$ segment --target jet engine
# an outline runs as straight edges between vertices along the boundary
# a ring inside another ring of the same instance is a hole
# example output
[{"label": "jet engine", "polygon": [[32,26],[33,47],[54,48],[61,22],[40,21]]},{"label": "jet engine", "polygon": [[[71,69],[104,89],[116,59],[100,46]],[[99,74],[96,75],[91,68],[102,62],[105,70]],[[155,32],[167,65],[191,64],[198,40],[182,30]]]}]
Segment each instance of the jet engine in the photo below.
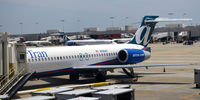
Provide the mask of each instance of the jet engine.
[{"label": "jet engine", "polygon": [[118,53],[118,59],[120,63],[127,64],[135,64],[143,61],[149,58],[150,58],[150,52],[141,50],[139,49],[122,49],[124,50],[120,50]]}]

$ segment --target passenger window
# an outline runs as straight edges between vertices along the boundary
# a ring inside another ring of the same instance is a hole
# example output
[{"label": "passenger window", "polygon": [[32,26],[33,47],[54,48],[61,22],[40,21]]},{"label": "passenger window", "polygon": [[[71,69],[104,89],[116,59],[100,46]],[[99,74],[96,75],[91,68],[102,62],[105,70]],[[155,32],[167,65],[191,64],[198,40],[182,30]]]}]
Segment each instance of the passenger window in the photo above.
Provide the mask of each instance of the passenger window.
[{"label": "passenger window", "polygon": [[65,56],[63,56],[63,59],[65,59]]},{"label": "passenger window", "polygon": [[68,56],[66,56],[66,59],[68,59]]},{"label": "passenger window", "polygon": [[50,57],[48,57],[49,62],[50,61]]},{"label": "passenger window", "polygon": [[45,58],[45,61],[47,61],[47,58]]},{"label": "passenger window", "polygon": [[60,55],[60,60],[62,60],[62,57]]},{"label": "passenger window", "polygon": [[59,57],[57,57],[57,60],[59,60]]},{"label": "passenger window", "polygon": [[53,57],[51,57],[51,60],[53,60]]},{"label": "passenger window", "polygon": [[32,59],[32,63],[34,60],[35,59]]},{"label": "passenger window", "polygon": [[28,62],[30,62],[30,59],[28,59]]}]

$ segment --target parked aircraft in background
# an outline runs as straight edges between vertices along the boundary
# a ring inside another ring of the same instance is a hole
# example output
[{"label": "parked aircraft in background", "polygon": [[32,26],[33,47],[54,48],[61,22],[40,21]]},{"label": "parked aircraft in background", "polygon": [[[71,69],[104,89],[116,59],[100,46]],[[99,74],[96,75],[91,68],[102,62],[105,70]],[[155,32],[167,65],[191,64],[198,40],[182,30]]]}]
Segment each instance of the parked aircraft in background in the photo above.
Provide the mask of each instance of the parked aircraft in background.
[{"label": "parked aircraft in background", "polygon": [[31,46],[35,46],[39,47],[49,45],[51,44],[51,42],[44,40],[40,40],[42,41],[28,41],[24,42],[26,45]]},{"label": "parked aircraft in background", "polygon": [[130,77],[134,77],[134,73],[133,68],[139,67],[143,67],[170,66],[180,65],[178,64],[163,64],[141,65],[134,65],[144,61],[150,58],[151,55],[150,48],[147,46],[150,40],[152,33],[157,22],[168,21],[187,21],[192,19],[167,19],[157,18],[160,16],[144,16],[140,27],[137,31],[133,37],[128,43],[122,44],[112,44],[96,45],[74,46],[65,46],[49,47],[27,48],[27,63],[29,68],[29,72],[35,72],[34,77],[38,77],[36,78],[47,76],[47,77],[57,75],[64,75],[69,74],[71,80],[78,80],[80,74],[96,74],[96,80],[101,81],[105,81],[106,77],[106,72],[118,68],[122,68],[125,73]]},{"label": "parked aircraft in background", "polygon": [[74,46],[87,45],[94,45],[107,44],[115,44],[117,43],[113,41],[115,40],[69,40],[68,42],[67,40],[67,45],[70,46]]}]

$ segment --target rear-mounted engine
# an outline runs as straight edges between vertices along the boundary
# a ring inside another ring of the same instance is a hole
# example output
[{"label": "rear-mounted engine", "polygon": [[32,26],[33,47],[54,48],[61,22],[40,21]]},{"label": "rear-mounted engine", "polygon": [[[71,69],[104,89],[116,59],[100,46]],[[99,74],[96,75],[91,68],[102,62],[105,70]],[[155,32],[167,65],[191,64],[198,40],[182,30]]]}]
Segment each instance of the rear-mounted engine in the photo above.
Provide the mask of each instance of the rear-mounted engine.
[{"label": "rear-mounted engine", "polygon": [[119,62],[123,63],[124,64],[133,64],[141,62],[145,60],[147,58],[145,56],[146,52],[142,50],[136,49],[122,49],[124,50],[120,50],[118,53],[118,58]]}]

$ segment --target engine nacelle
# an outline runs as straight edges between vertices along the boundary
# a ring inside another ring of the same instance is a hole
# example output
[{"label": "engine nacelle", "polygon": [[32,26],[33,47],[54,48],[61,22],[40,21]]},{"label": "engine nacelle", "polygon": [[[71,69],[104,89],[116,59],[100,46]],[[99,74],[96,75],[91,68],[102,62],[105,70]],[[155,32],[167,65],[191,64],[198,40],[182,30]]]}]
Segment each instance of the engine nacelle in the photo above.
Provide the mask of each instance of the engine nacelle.
[{"label": "engine nacelle", "polygon": [[149,58],[150,58],[150,52],[141,50],[139,49],[122,49],[124,50],[120,50],[118,53],[118,59],[120,63],[127,64],[135,64],[143,61]]}]

